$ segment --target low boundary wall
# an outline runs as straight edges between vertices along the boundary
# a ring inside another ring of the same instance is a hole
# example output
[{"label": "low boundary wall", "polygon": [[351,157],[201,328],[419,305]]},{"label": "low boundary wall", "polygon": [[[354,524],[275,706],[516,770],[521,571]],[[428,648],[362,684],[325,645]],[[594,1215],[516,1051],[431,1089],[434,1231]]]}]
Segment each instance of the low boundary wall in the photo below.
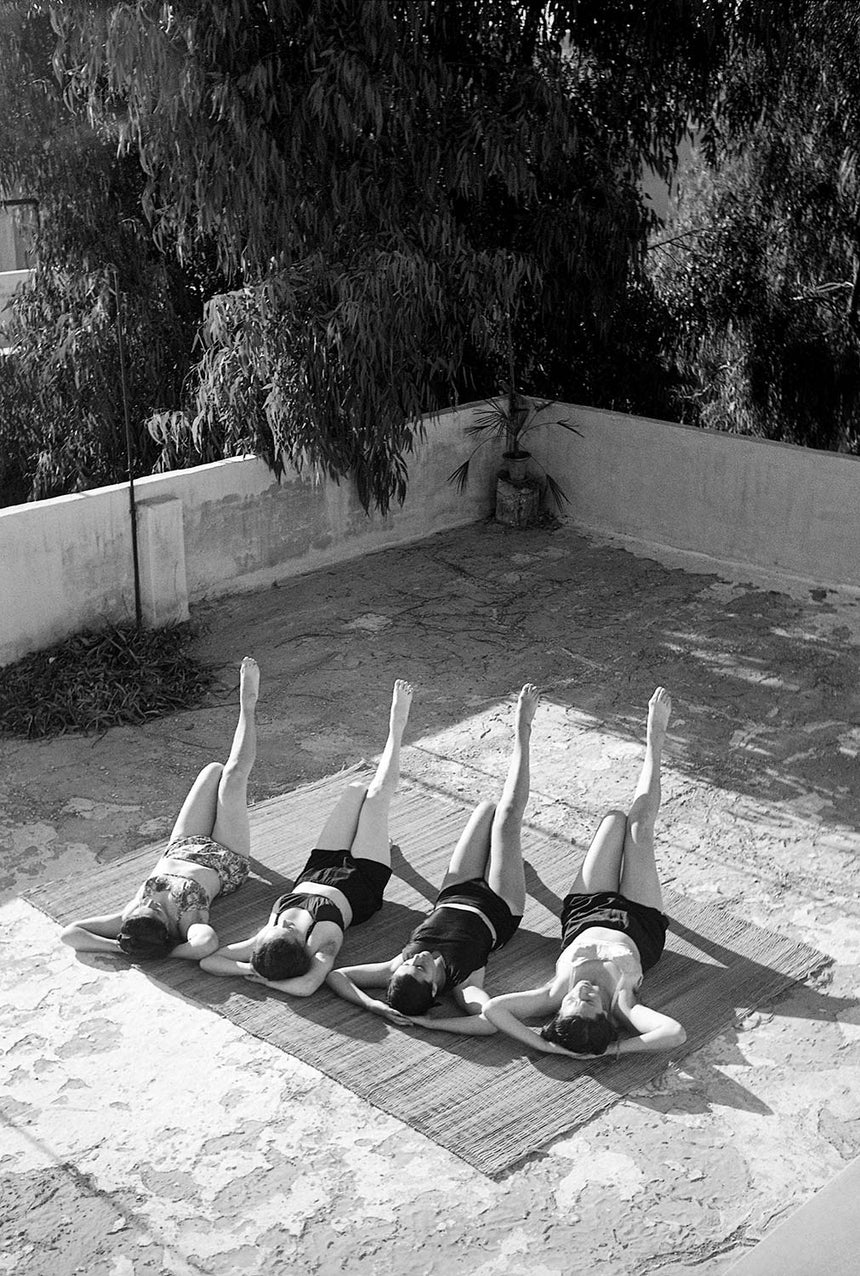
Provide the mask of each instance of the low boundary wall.
[{"label": "low boundary wall", "polygon": [[577,526],[638,542],[706,556],[717,561],[799,578],[821,586],[846,586],[860,589],[860,458],[585,407],[556,404],[543,412],[541,420],[564,418],[579,430],[581,437],[543,424],[533,451],[549,473],[561,483],[571,501],[569,512]]},{"label": "low boundary wall", "polygon": [[[528,439],[535,456],[570,496],[569,516],[579,528],[828,586],[860,587],[860,458],[723,434],[586,407],[557,404],[545,410],[544,420],[563,417],[580,431],[579,437],[545,423]],[[477,405],[468,405],[427,420],[427,435],[409,459],[409,486],[405,504],[386,515],[363,513],[351,482],[317,481],[290,470],[279,483],[259,458],[239,458],[136,481],[142,605],[148,625],[187,619],[189,602],[254,588],[479,520],[491,514],[501,448],[482,447],[474,458],[469,486],[461,495],[446,479],[474,447],[464,432]],[[127,484],[0,510],[0,666],[76,632],[134,617],[134,581]]]},{"label": "low boundary wall", "polygon": [[[405,544],[488,517],[492,510],[496,458],[489,446],[476,455],[468,488],[462,494],[446,479],[475,446],[463,432],[476,405],[467,405],[425,420],[427,434],[408,459],[409,485],[404,506],[393,505],[388,514],[364,514],[351,481],[318,480],[289,468],[279,484],[263,461],[249,456],[135,480],[142,603],[145,622],[151,626],[187,619],[189,602],[252,589],[392,546]],[[0,666],[80,631],[135,618],[133,556],[127,483],[0,510]]]}]

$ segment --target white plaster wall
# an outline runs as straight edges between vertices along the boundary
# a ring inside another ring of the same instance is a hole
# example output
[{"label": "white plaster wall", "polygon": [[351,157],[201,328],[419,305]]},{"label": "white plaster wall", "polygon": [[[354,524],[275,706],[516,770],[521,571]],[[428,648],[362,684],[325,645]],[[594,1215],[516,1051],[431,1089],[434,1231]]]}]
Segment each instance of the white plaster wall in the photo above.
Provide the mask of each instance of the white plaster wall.
[{"label": "white plaster wall", "polygon": [[133,567],[126,486],[113,486],[95,491],[0,509],[0,665],[67,635],[102,625],[105,619],[117,620],[135,616]]},{"label": "white plaster wall", "polygon": [[705,430],[592,408],[557,404],[545,411],[543,419],[562,418],[577,426],[582,438],[544,424],[531,450],[571,497],[570,516],[579,526],[636,541],[802,578],[818,584],[860,587],[860,458]]},{"label": "white plaster wall", "polygon": [[[0,339],[5,340],[6,336],[6,326],[9,319],[8,308],[15,293],[22,284],[34,273],[28,269],[0,271]],[[0,260],[2,260],[5,249],[0,235]],[[14,243],[9,252],[14,253]]]},{"label": "white plaster wall", "polygon": [[[386,547],[403,544],[486,517],[492,510],[497,456],[489,446],[476,455],[468,490],[460,495],[446,478],[473,447],[464,434],[473,404],[426,421],[427,435],[409,459],[409,488],[403,508],[395,505],[387,515],[364,514],[351,482],[319,482],[289,469],[279,484],[262,460],[248,456],[135,481],[136,502],[150,515],[160,533],[150,540],[164,553],[163,514],[180,501],[184,542],[175,546],[175,563],[145,563],[147,544],[141,543],[145,581],[174,582],[159,588],[187,589],[186,597],[144,598],[144,614],[180,618],[188,601],[248,590]],[[127,486],[122,484],[0,511],[0,665],[102,622],[132,620],[135,614],[133,562]]]},{"label": "white plaster wall", "polygon": [[[555,404],[546,414],[571,420],[583,437],[544,425],[533,437],[532,451],[571,496],[570,515],[579,526],[655,547],[665,547],[829,585],[860,587],[860,459],[706,431],[589,408]],[[139,480],[134,487],[150,533],[142,539],[145,617],[183,618],[189,601],[262,587],[278,580],[477,521],[492,512],[500,448],[488,446],[478,451],[468,491],[460,495],[446,478],[472,449],[465,432],[474,404],[427,422],[427,436],[410,459],[407,502],[384,515],[363,513],[350,481],[339,485],[289,471],[279,485],[260,459],[241,458]],[[134,617],[134,583],[127,486],[120,485],[0,511],[0,666],[77,631]],[[173,561],[164,561],[169,544],[174,543]]]},{"label": "white plaster wall", "polygon": [[145,502],[151,490],[163,498],[176,495],[183,501],[186,571],[189,599],[257,588],[283,578],[475,521],[491,513],[497,457],[489,447],[477,455],[468,489],[461,496],[446,478],[471,449],[463,431],[472,414],[472,404],[427,422],[427,438],[417,446],[409,462],[409,485],[404,506],[394,504],[387,515],[364,513],[351,482],[316,481],[312,475],[288,469],[279,485],[263,462],[255,458],[221,461],[189,471],[148,477],[135,484],[139,499]]}]

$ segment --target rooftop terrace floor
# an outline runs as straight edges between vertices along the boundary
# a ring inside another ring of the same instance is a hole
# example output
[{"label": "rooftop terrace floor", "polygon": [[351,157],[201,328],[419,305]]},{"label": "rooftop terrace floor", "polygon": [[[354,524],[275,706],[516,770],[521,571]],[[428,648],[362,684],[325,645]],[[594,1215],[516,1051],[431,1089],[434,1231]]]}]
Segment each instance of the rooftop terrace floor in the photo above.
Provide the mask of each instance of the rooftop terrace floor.
[{"label": "rooftop terrace floor", "polygon": [[[742,583],[584,538],[569,528],[513,530],[489,522],[196,609],[199,655],[218,668],[219,685],[204,708],[100,736],[0,742],[2,1090],[0,1269],[21,1276],[302,1273],[576,1276],[578,1272],[716,1276],[860,1152],[860,902],[857,891],[860,727],[860,598],[800,585]],[[192,777],[205,761],[222,758],[234,725],[236,666],[246,652],[258,658],[263,677],[252,800],[260,801],[379,752],[393,678],[406,677],[417,687],[402,760],[404,772],[470,798],[493,796],[505,772],[514,692],[528,679],[545,689],[533,734],[530,820],[567,835],[580,855],[603,809],[627,802],[640,767],[646,702],[657,683],[674,697],[657,850],[664,881],[699,898],[718,896],[751,921],[798,936],[834,959],[830,973],[762,1008],[647,1086],[494,1182],[322,1075],[107,957],[77,957],[58,942],[58,927],[21,897],[30,887],[102,864],[166,835]]]}]

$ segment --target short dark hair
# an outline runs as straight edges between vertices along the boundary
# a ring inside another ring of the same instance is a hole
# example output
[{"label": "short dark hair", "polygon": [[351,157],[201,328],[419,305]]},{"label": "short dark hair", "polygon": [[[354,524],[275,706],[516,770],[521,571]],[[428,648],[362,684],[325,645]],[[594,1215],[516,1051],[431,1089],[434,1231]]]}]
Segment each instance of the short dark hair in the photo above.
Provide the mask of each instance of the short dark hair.
[{"label": "short dark hair", "polygon": [[428,981],[417,978],[412,971],[401,967],[397,969],[391,977],[387,989],[387,999],[390,1006],[406,1016],[423,1015],[434,1005],[435,1001],[432,984]]},{"label": "short dark hair", "polygon": [[558,1045],[565,1049],[579,1054],[600,1055],[604,1053],[610,1044],[618,1038],[618,1034],[607,1014],[600,1014],[590,1019],[577,1014],[565,1015],[558,1014],[540,1030],[540,1034],[543,1039]]},{"label": "short dark hair", "polygon": [[266,936],[255,943],[251,957],[252,968],[264,979],[275,982],[302,976],[310,970],[312,963],[312,957],[303,938],[284,930],[278,934]]},{"label": "short dark hair", "polygon": [[122,952],[133,960],[142,960],[162,958],[168,955],[179,941],[172,936],[165,922],[159,918],[149,916],[133,915],[125,919],[117,936],[117,941]]}]

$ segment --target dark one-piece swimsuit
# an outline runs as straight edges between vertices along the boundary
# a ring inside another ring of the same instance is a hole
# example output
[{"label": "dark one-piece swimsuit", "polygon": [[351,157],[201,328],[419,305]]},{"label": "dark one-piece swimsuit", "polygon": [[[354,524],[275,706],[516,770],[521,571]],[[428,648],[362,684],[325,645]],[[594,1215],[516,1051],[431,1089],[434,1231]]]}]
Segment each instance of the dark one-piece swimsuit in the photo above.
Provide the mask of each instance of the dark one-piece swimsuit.
[{"label": "dark one-piece swimsuit", "polygon": [[[508,943],[515,933],[522,919],[521,915],[514,915],[504,900],[481,877],[450,885],[439,893],[433,910],[413,931],[401,955],[407,960],[419,952],[440,952],[445,965],[446,979],[443,991],[458,987],[475,971],[483,968],[492,952]],[[465,905],[469,908],[451,907],[452,903]]]}]

